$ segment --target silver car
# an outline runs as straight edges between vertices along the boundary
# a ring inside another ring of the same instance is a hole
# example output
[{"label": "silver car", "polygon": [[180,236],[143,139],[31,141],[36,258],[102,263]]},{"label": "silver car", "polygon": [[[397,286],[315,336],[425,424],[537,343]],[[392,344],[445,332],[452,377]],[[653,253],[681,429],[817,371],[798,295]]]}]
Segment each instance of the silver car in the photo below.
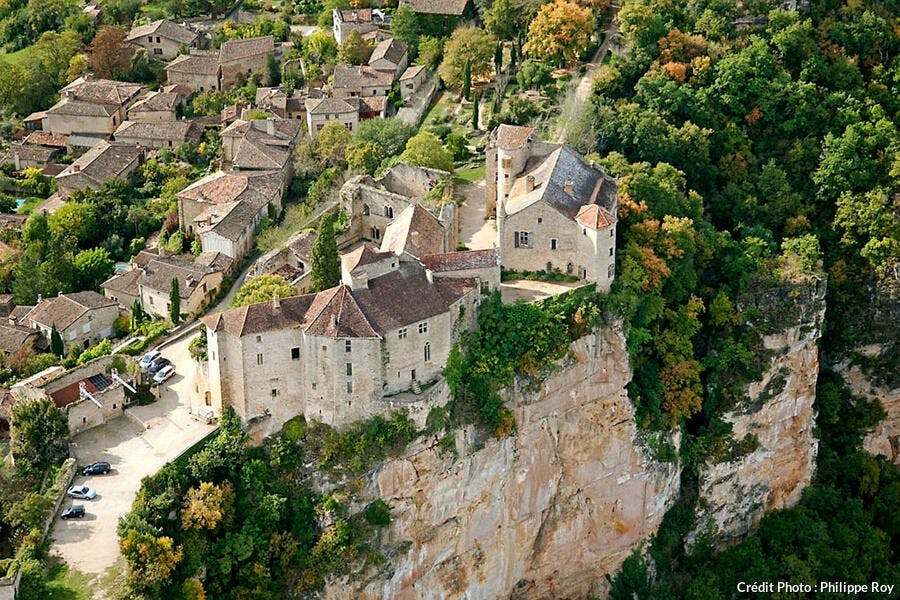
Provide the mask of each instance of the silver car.
[{"label": "silver car", "polygon": [[86,486],[72,486],[67,491],[67,496],[77,499],[88,500],[95,498],[96,495],[96,491]]}]

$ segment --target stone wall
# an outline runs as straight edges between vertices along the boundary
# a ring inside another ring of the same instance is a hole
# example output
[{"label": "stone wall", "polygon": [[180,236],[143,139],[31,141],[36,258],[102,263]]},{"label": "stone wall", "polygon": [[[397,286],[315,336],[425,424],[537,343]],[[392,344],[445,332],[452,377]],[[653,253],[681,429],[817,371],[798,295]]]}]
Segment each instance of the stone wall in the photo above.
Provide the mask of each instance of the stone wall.
[{"label": "stone wall", "polygon": [[781,332],[765,336],[763,342],[765,349],[773,353],[773,357],[761,380],[748,386],[746,401],[722,418],[733,425],[733,438],[739,442],[751,433],[760,441],[756,450],[732,462],[709,461],[700,471],[697,528],[689,538],[692,543],[700,533],[711,532],[716,543],[723,546],[736,541],[755,529],[765,512],[794,505],[799,501],[802,490],[809,485],[815,468],[818,442],[814,435],[815,421],[814,404],[818,371],[818,344],[825,310],[823,282],[796,288],[789,294],[801,308],[796,322],[790,324]]},{"label": "stone wall", "polygon": [[373,473],[363,494],[367,500],[382,497],[391,507],[392,523],[382,538],[387,546],[399,549],[377,573],[366,574],[365,583],[335,582],[326,589],[326,598],[396,598],[567,598],[602,592],[603,574],[615,572],[634,548],[653,534],[679,492],[679,471],[674,465],[659,463],[649,457],[640,440],[630,400],[624,389],[632,375],[622,333],[617,327],[577,340],[559,370],[539,385],[522,383],[505,394],[518,422],[516,433],[501,439],[480,440],[472,428],[456,431],[456,453],[441,451],[431,439],[412,444],[403,457],[389,460]]}]

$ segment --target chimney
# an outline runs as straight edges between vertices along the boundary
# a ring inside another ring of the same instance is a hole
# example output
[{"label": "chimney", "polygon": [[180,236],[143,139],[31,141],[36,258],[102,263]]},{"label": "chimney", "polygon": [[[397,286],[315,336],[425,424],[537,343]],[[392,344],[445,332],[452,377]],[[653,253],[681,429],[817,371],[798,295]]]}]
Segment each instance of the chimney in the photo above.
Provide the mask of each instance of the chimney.
[{"label": "chimney", "polygon": [[246,117],[248,112],[248,108],[246,107],[242,107],[241,110],[240,115],[240,119],[242,120],[246,120]]},{"label": "chimney", "polygon": [[535,184],[535,177],[532,175],[528,175],[526,178],[526,183],[525,188],[526,192],[530,192],[534,190]]},{"label": "chimney", "polygon": [[37,297],[37,304],[40,304],[42,301],[42,295],[39,293]]},{"label": "chimney", "polygon": [[266,131],[268,136],[273,137],[275,136],[275,121],[273,117],[268,117],[266,120]]},{"label": "chimney", "polygon": [[63,296],[63,292],[61,291],[62,290],[58,291],[58,297],[62,297]]},{"label": "chimney", "polygon": [[571,180],[565,180],[563,188],[566,194],[572,194],[574,190],[574,182]]},{"label": "chimney", "polygon": [[76,173],[80,172],[81,168],[81,166],[77,164],[72,164],[72,172]]},{"label": "chimney", "polygon": [[280,298],[278,293],[277,290],[274,294],[273,299],[273,308],[276,309],[280,309]]},{"label": "chimney", "polygon": [[193,275],[190,274],[186,276],[186,287],[189,287],[193,285],[194,281]]}]

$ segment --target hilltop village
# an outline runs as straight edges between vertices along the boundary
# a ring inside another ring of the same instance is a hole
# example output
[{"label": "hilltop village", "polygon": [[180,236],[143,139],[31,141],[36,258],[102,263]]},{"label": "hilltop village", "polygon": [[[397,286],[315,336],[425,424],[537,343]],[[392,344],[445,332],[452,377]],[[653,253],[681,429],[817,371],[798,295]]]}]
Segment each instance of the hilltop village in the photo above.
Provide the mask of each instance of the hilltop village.
[{"label": "hilltop village", "polygon": [[[647,0],[4,0],[0,10],[0,600],[43,598],[557,598],[728,598],[746,573],[773,581],[888,582],[896,572],[897,462],[898,185],[900,21],[888,0],[703,2]],[[811,531],[802,541],[784,532]]]}]

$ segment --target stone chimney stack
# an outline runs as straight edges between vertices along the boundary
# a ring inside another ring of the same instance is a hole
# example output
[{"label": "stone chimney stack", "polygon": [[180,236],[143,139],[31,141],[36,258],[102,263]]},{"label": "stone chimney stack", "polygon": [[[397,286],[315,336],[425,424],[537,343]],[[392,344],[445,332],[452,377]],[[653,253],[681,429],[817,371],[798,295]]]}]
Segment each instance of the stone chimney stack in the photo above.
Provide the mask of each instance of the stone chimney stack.
[{"label": "stone chimney stack", "polygon": [[268,117],[266,120],[266,131],[268,136],[273,137],[275,136],[275,119],[272,117]]},{"label": "stone chimney stack", "polygon": [[278,309],[280,309],[280,298],[278,293],[277,290],[274,294],[273,299],[273,308],[277,310]]},{"label": "stone chimney stack", "polygon": [[565,193],[570,194],[572,194],[574,190],[574,182],[571,180],[566,180],[563,187]]},{"label": "stone chimney stack", "polygon": [[532,175],[528,175],[526,178],[526,184],[525,186],[526,192],[530,192],[534,190],[535,184],[535,177]]}]

